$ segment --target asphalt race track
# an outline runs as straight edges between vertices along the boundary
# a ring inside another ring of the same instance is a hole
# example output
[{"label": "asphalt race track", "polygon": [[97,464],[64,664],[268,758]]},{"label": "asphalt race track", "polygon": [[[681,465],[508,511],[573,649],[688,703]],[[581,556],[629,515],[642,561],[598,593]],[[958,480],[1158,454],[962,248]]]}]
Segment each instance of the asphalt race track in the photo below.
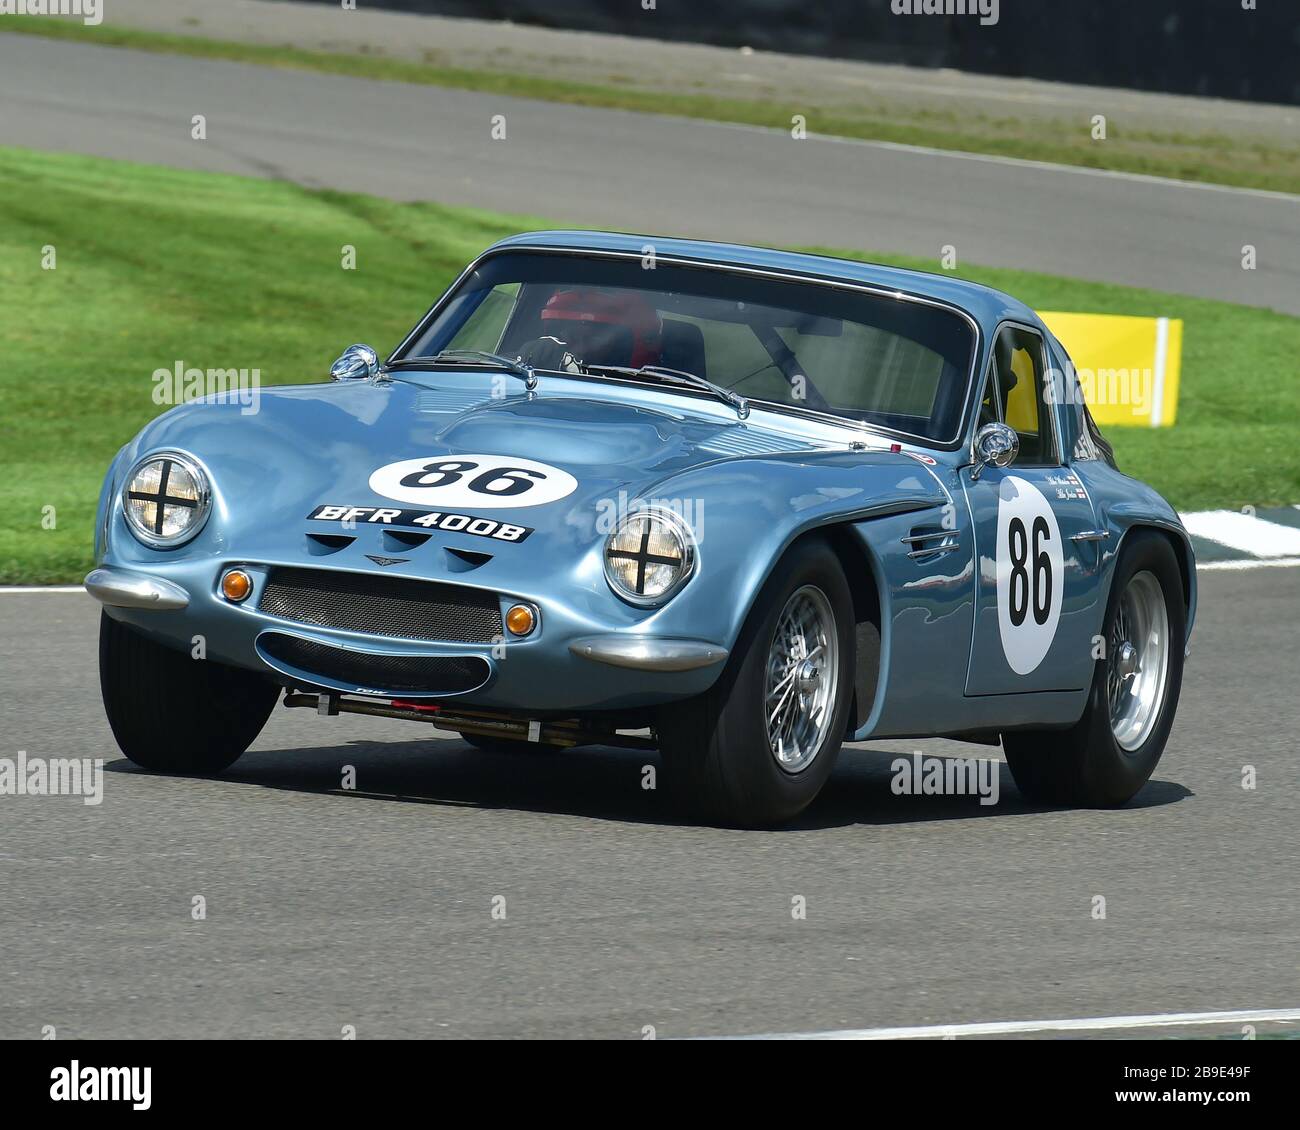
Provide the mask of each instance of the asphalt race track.
[{"label": "asphalt race track", "polygon": [[[830,139],[795,140],[778,131],[514,99],[494,95],[291,71],[15,36],[0,36],[0,144],[70,151],[183,167],[250,174],[410,200],[468,204],[585,226],[782,245],[815,245],[910,253],[936,259],[950,243],[964,262],[1023,268],[1270,307],[1300,315],[1300,211],[1294,197]],[[207,141],[191,141],[192,115],[207,116]],[[1242,247],[1258,247],[1259,269],[1241,270]],[[506,140],[490,139],[493,114],[506,117]]]},{"label": "asphalt race track", "polygon": [[[889,762],[908,742],[851,748],[809,816],[790,830],[754,833],[677,825],[639,784],[644,755],[599,749],[555,757],[484,755],[414,724],[277,710],[256,748],[219,780],[165,778],[134,769],[116,750],[100,707],[96,671],[97,606],[85,594],[0,592],[0,725],[7,757],[105,757],[103,804],[86,807],[78,797],[5,797],[0,852],[0,951],[8,955],[0,998],[0,1036],[37,1038],[47,1024],[63,1037],[336,1037],[351,1023],[360,1037],[618,1037],[764,1034],[990,1021],[1284,1008],[1300,1005],[1293,908],[1300,903],[1295,733],[1300,730],[1295,623],[1300,570],[1263,568],[1202,574],[1202,608],[1176,728],[1155,780],[1125,810],[1073,812],[1026,808],[1003,769],[999,804],[981,808],[974,798],[893,796]],[[926,752],[987,757],[984,748],[925,742]],[[356,766],[356,790],[340,789],[342,765]],[[1242,789],[1242,766],[1256,767],[1258,788]],[[1093,896],[1106,897],[1107,919],[1092,918]],[[505,896],[506,920],[492,919],[493,896]],[[792,919],[793,897],[806,898],[807,919]],[[194,896],[206,899],[206,920],[191,919]],[[1240,1024],[1196,1029],[1240,1036]]]}]

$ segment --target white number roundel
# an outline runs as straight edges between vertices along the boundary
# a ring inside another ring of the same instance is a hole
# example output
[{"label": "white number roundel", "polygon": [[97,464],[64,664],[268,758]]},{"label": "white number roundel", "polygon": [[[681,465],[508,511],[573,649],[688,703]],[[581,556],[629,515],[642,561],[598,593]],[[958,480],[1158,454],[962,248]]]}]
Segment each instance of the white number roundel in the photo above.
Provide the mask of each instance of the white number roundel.
[{"label": "white number roundel", "polygon": [[528,507],[554,502],[572,493],[577,487],[576,478],[564,471],[546,464],[522,458],[472,454],[452,454],[405,460],[381,467],[370,475],[369,486],[376,493],[399,501],[432,509],[462,507],[475,509]]},{"label": "white number roundel", "polygon": [[999,632],[1004,653],[1011,669],[1019,675],[1031,674],[1042,662],[1050,649],[1059,624],[1064,576],[1063,553],[1058,522],[1045,496],[1031,483],[1013,475],[1001,480],[997,528],[996,588]]}]

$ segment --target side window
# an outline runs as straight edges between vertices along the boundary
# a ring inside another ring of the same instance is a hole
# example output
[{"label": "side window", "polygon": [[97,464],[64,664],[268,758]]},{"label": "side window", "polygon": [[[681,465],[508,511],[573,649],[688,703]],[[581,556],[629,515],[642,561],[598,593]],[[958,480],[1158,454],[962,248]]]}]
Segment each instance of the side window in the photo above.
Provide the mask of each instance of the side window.
[{"label": "side window", "polygon": [[1058,462],[1049,407],[1044,403],[1044,342],[1035,332],[1014,327],[1004,327],[995,343],[993,368],[1003,419],[1019,435],[1020,451],[1017,462],[1027,465],[1052,465]]}]

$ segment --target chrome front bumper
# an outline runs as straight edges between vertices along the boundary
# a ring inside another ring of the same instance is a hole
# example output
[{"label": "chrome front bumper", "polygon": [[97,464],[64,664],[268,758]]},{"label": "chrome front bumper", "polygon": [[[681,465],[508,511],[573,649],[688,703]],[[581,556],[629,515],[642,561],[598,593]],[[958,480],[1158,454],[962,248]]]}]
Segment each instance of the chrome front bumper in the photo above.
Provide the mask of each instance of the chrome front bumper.
[{"label": "chrome front bumper", "polygon": [[689,671],[723,662],[728,656],[728,650],[718,645],[702,641],[686,639],[669,639],[643,636],[609,635],[575,640],[569,646],[570,652],[576,656],[618,667],[661,672]]},{"label": "chrome front bumper", "polygon": [[[582,637],[568,644],[568,651],[576,657],[612,667],[667,674],[693,671],[721,664],[727,660],[729,653],[725,647],[704,640],[616,634]],[[183,610],[190,606],[190,597],[186,590],[172,581],[117,567],[99,567],[85,577],[85,587],[92,596],[106,606],[142,610]]]},{"label": "chrome front bumper", "polygon": [[87,575],[84,582],[87,592],[104,605],[116,607],[169,610],[185,609],[189,603],[189,595],[183,588],[169,581],[117,568],[96,568]]}]

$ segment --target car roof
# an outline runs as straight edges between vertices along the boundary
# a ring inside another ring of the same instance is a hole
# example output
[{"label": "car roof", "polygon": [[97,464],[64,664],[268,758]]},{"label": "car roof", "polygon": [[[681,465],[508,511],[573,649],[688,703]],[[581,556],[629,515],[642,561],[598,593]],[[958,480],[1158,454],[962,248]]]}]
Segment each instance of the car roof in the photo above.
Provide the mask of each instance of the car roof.
[{"label": "car roof", "polygon": [[703,262],[804,274],[839,281],[872,285],[943,302],[966,311],[988,329],[1007,318],[1041,326],[1040,320],[1030,307],[1001,291],[949,275],[935,274],[834,257],[735,244],[593,231],[549,230],[522,233],[499,241],[488,250],[520,249],[612,251],[645,255],[651,246],[655,255],[667,258],[684,258]]}]

